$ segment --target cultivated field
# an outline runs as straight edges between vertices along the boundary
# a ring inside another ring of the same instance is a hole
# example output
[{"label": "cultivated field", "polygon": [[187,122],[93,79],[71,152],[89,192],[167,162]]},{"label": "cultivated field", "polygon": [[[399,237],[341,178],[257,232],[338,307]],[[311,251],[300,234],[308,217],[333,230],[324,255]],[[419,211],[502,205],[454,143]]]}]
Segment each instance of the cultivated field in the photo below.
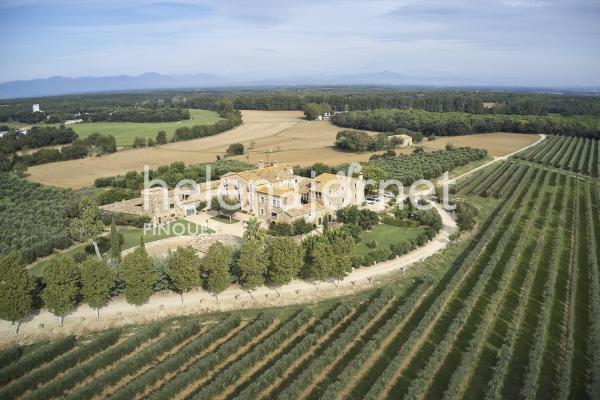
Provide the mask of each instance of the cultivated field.
[{"label": "cultivated field", "polygon": [[442,251],[442,259],[434,257],[439,273],[389,285],[365,298],[277,309],[272,312],[245,311],[199,318],[197,317],[108,331],[89,336],[67,338],[26,347],[14,347],[0,353],[0,398],[47,399],[51,398],[176,399],[363,399],[598,399],[600,384],[600,245],[600,186],[597,179],[520,160],[500,162],[457,184],[457,197],[472,199],[473,203],[492,201],[498,205],[481,219],[474,233]]},{"label": "cultivated field", "polygon": [[452,136],[438,137],[432,141],[425,140],[421,143],[426,150],[437,150],[444,149],[448,143],[457,147],[469,147],[486,149],[489,155],[498,157],[503,156],[528,145],[539,139],[538,135],[512,133],[499,133],[478,134],[459,136]]},{"label": "cultivated field", "polygon": [[[261,160],[275,160],[296,165],[310,165],[316,162],[322,162],[333,165],[345,162],[366,161],[372,153],[349,153],[336,150],[333,146],[337,132],[342,129],[326,121],[305,121],[301,112],[289,111],[276,112],[272,111],[243,111],[243,125],[226,132],[214,136],[169,144],[155,147],[123,151],[97,158],[66,161],[31,167],[28,171],[32,180],[46,184],[63,187],[78,188],[91,185],[97,177],[122,174],[131,170],[142,170],[144,165],[154,168],[177,161],[182,161],[188,164],[215,160],[217,155],[223,155],[230,144],[238,142],[243,143],[248,150],[248,154],[237,158],[254,162]],[[538,135],[508,134],[497,134],[475,135],[447,138],[440,138],[434,141],[424,141],[423,146],[427,149],[437,149],[445,147],[446,143],[487,149],[492,155],[503,155],[520,148],[537,140]]]},{"label": "cultivated field", "polygon": [[[208,125],[216,123],[222,118],[214,111],[195,109],[189,109],[191,119],[176,122],[150,123],[120,122],[99,122],[89,123],[85,122],[69,125],[78,134],[80,138],[84,138],[93,133],[109,134],[115,136],[118,147],[131,147],[135,138],[139,137],[147,139],[151,138],[155,140],[157,132],[162,130],[166,132],[168,138],[171,138],[176,129],[182,127],[191,127],[195,125]],[[58,126],[58,124],[40,124],[40,126]]]},{"label": "cultivated field", "polygon": [[364,301],[289,309],[285,312],[220,316],[218,324],[200,324],[196,321],[142,326],[126,333],[116,329],[81,341],[71,337],[29,349],[10,349],[0,355],[9,364],[0,370],[1,382],[0,397],[89,399],[93,397],[123,399],[145,398],[154,399],[295,399],[299,398],[346,399],[472,399],[495,398],[520,399],[593,399],[599,379],[600,321],[593,319],[600,311],[599,287],[600,221],[597,181],[518,162],[504,162],[463,183],[460,196],[497,197],[500,205],[478,226],[477,240],[465,240],[439,280],[415,279],[401,290],[383,289]]},{"label": "cultivated field", "polygon": [[586,175],[596,177],[600,177],[600,141],[573,137],[553,136],[540,146],[535,146],[517,155],[517,158],[551,167],[564,169]]}]

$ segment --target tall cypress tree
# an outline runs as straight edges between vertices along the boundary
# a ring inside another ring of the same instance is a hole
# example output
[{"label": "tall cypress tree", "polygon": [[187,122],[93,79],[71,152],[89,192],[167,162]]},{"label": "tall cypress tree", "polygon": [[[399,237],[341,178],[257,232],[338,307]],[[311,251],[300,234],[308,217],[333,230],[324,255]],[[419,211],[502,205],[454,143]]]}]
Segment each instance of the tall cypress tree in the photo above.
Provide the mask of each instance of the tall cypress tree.
[{"label": "tall cypress tree", "polygon": [[113,219],[111,225],[110,239],[111,245],[111,258],[121,261],[121,247],[120,243],[119,236],[116,229],[116,224],[114,218]]}]

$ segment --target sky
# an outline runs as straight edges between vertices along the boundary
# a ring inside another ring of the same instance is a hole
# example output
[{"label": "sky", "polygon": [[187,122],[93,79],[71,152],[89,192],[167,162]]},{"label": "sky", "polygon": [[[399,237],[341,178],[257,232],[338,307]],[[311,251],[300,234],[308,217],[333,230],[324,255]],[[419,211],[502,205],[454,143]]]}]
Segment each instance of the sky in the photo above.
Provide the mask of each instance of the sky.
[{"label": "sky", "polygon": [[115,0],[88,1],[0,0],[0,82],[56,76],[85,76],[138,75],[147,72],[166,74],[212,73],[245,80],[303,76],[320,76],[391,71],[411,77],[447,77],[462,83],[466,81],[537,86],[600,86],[600,0],[594,0],[295,0],[181,0],[171,1]]}]

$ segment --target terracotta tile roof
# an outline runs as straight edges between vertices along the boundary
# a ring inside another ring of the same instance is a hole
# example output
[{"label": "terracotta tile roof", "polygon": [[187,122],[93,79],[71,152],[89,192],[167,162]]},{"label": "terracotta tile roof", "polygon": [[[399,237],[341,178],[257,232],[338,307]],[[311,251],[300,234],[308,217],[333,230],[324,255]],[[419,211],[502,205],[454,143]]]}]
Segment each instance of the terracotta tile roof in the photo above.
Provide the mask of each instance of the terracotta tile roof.
[{"label": "terracotta tile roof", "polygon": [[299,216],[306,215],[312,212],[313,210],[313,205],[316,212],[319,213],[320,211],[327,210],[325,209],[327,208],[320,204],[315,202],[316,203],[310,203],[304,204],[300,207],[292,209],[288,209],[288,210],[284,212],[291,217],[295,218]]},{"label": "terracotta tile roof", "polygon": [[[349,186],[356,180],[350,177],[340,176],[334,174],[328,173],[323,173],[315,178],[315,186],[317,192],[322,192],[325,187],[329,190],[336,191],[340,189],[341,185],[348,185],[351,189],[353,188]],[[332,181],[337,181],[333,183],[328,183]]]},{"label": "terracotta tile roof", "polygon": [[259,186],[256,190],[256,192],[266,194],[272,194],[272,195],[277,197],[281,197],[284,195],[288,194],[292,195],[294,192],[294,188],[292,187],[279,187],[276,185],[270,188],[268,186],[264,185],[263,186]]},{"label": "terracotta tile roof", "polygon": [[272,183],[295,178],[291,167],[284,165],[277,165],[263,168],[245,171],[234,173],[228,173],[222,176],[225,177],[233,176],[237,175],[247,181],[252,181],[257,182],[261,180],[265,180]]}]

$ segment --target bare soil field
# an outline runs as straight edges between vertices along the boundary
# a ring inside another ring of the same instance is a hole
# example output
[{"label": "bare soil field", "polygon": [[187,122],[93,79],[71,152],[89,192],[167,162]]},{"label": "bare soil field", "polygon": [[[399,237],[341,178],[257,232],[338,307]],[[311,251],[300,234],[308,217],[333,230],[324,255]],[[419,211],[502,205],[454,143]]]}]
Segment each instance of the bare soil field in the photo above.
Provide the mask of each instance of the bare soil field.
[{"label": "bare soil field", "polygon": [[[182,160],[187,164],[214,161],[217,155],[223,155],[230,144],[240,142],[248,149],[247,155],[236,157],[244,161],[255,162],[262,160],[275,160],[296,165],[310,165],[316,162],[322,162],[333,165],[353,161],[366,161],[372,153],[349,153],[336,150],[333,146],[337,132],[342,129],[326,121],[304,121],[302,112],[292,111],[243,111],[243,125],[215,136],[168,144],[154,147],[121,151],[102,157],[60,162],[31,167],[28,171],[31,180],[50,185],[77,189],[94,184],[95,178],[123,174],[131,170],[143,170],[145,164],[152,168]],[[444,138],[422,142],[426,150],[443,149],[448,142],[458,146],[469,146],[487,149],[491,155],[503,155],[522,147],[537,140],[538,135],[507,134],[499,133]],[[411,152],[409,148],[399,152]]]},{"label": "bare soil field", "polygon": [[451,144],[458,147],[464,147],[466,146],[476,148],[486,149],[491,156],[500,157],[533,143],[539,139],[539,136],[534,134],[526,134],[508,133],[496,132],[498,133],[477,134],[461,136],[443,137],[439,137],[432,141],[424,140],[422,144],[426,150],[435,150],[444,149],[447,144]]}]

